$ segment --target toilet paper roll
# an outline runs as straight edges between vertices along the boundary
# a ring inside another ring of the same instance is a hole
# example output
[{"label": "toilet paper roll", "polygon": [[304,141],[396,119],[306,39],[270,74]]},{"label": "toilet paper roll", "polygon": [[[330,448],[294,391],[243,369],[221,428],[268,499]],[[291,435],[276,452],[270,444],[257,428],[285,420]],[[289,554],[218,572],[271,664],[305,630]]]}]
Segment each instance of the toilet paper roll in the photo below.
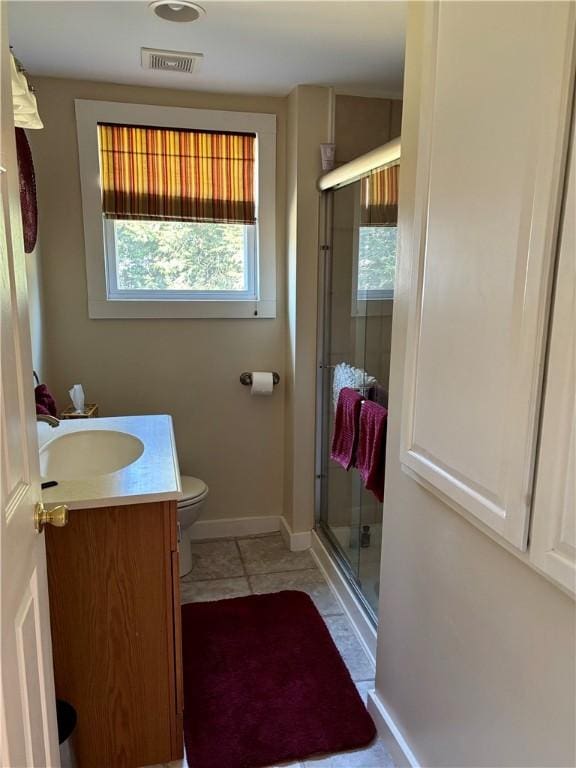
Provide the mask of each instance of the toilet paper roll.
[{"label": "toilet paper roll", "polygon": [[273,376],[272,372],[257,372],[252,372],[252,380],[251,395],[256,396],[267,395],[271,395],[273,391]]}]

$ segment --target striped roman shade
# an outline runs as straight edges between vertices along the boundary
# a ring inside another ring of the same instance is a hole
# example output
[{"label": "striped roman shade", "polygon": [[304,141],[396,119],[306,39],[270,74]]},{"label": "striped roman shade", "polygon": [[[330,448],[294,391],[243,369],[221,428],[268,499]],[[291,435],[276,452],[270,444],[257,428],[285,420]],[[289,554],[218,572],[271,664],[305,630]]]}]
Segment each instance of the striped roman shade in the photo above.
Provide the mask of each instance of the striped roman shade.
[{"label": "striped roman shade", "polygon": [[186,221],[254,224],[255,220],[254,169],[255,165],[255,134],[213,132],[111,124],[98,124],[103,215],[107,218]]},{"label": "striped roman shade", "polygon": [[361,226],[396,226],[398,217],[398,190],[399,164],[394,165],[372,171],[370,175],[361,180]]}]

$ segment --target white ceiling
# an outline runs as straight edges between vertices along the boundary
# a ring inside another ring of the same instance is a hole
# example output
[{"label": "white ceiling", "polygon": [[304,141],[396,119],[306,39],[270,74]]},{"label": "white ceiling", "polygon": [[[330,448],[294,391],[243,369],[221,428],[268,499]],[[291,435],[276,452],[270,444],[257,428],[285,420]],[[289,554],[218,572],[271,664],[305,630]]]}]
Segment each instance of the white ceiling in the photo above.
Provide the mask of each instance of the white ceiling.
[{"label": "white ceiling", "polygon": [[[262,0],[255,2],[207,0],[201,3],[208,14],[195,23],[173,23],[157,18],[142,0],[59,0],[12,0],[9,4],[9,36],[16,55],[31,74],[204,91],[285,95],[297,84],[333,85],[338,92],[371,96],[400,96],[402,88],[406,3],[401,1],[351,0],[333,2],[310,0]],[[140,46],[204,53],[204,60],[199,71],[192,75],[170,72],[146,71],[140,67]]]}]

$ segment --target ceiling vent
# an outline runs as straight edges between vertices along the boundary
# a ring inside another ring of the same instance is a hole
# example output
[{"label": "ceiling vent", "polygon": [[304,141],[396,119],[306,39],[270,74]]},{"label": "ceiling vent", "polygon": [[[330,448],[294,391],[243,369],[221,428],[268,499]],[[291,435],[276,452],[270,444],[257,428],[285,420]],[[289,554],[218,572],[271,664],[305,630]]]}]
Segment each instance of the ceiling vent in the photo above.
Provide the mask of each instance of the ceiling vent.
[{"label": "ceiling vent", "polygon": [[203,54],[199,53],[194,53],[146,48],[141,48],[141,66],[146,69],[179,72],[190,74],[195,73],[198,69],[203,58]]}]

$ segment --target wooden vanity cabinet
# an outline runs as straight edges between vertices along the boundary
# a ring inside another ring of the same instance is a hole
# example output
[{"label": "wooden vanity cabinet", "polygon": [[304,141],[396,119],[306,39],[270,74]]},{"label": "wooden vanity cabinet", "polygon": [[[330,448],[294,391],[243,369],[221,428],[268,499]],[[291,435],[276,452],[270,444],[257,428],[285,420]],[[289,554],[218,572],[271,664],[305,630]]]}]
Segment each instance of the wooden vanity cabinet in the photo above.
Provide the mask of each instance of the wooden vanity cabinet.
[{"label": "wooden vanity cabinet", "polygon": [[75,743],[79,768],[133,768],[180,759],[183,754],[182,714],[183,707],[176,501],[169,501],[71,511],[68,525],[61,529],[46,527],[46,542],[56,696],[71,703],[78,713]]}]

